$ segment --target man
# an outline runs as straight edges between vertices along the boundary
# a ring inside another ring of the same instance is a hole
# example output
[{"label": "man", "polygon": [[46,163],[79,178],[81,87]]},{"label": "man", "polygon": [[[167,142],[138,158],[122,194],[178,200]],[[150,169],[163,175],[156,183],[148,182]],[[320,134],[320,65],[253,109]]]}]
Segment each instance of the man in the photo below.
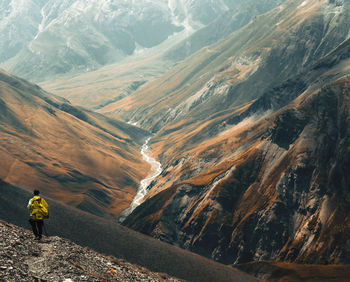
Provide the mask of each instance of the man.
[{"label": "man", "polygon": [[43,220],[48,217],[48,205],[45,200],[41,197],[40,196],[40,191],[38,190],[34,190],[33,195],[34,193],[34,197],[29,200],[27,207],[31,212],[29,221],[31,225],[36,240],[41,240],[44,221]]}]

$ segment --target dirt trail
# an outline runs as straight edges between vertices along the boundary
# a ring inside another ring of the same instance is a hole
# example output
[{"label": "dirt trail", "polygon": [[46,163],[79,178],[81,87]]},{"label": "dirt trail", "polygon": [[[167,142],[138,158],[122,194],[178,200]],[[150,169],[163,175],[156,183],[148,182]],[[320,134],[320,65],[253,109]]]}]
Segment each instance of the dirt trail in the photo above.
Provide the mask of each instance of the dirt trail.
[{"label": "dirt trail", "polygon": [[0,219],[0,281],[13,282],[22,281],[20,282],[35,281],[42,282],[46,281],[55,282],[88,281],[177,281],[181,281],[164,274],[155,273],[143,268],[129,263],[123,260],[108,256],[103,255],[89,249],[75,244],[68,240],[57,237],[45,237],[40,241],[35,240],[32,232],[2,221]]}]

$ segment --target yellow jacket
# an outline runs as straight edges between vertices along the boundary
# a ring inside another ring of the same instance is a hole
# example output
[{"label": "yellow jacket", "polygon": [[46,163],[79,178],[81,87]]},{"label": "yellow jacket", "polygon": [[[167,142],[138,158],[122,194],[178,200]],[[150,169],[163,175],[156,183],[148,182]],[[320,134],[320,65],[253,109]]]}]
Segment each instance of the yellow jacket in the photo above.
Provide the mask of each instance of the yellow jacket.
[{"label": "yellow jacket", "polygon": [[48,205],[44,199],[39,196],[35,196],[29,200],[27,207],[31,212],[30,215],[31,218],[35,220],[41,220],[48,217]]}]

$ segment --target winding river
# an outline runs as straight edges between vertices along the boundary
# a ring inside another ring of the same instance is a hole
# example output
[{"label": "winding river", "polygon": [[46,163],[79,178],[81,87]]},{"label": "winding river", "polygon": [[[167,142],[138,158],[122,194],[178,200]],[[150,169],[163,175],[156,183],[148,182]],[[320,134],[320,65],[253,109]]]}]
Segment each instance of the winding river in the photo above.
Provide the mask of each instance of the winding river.
[{"label": "winding river", "polygon": [[120,222],[124,221],[125,218],[130,214],[131,214],[134,209],[142,203],[144,197],[146,196],[147,192],[147,188],[151,183],[154,179],[160,175],[162,171],[162,167],[160,162],[157,161],[153,158],[148,155],[150,153],[150,149],[148,145],[149,142],[151,138],[150,136],[145,142],[142,147],[141,150],[141,154],[144,160],[150,164],[151,166],[151,174],[140,182],[140,184],[137,193],[130,206],[122,212],[122,216],[119,219]]}]

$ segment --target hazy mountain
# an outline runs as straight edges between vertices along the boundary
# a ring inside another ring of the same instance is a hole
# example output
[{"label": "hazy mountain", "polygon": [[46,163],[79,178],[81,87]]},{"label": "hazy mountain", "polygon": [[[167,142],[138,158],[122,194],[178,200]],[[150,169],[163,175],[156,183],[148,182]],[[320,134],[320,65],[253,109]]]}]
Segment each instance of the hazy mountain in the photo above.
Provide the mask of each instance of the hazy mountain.
[{"label": "hazy mountain", "polygon": [[139,148],[148,133],[138,128],[73,106],[66,100],[46,93],[42,89],[23,80],[0,71],[0,126],[1,134],[0,154],[2,161],[0,168],[0,179],[12,184],[21,186],[31,190],[38,188],[47,194],[56,197],[64,202],[101,216],[115,216],[124,208],[128,207],[136,193],[139,181],[146,176],[149,166],[142,158]]},{"label": "hazy mountain", "polygon": [[158,78],[144,85],[131,95],[100,110],[104,113],[119,113],[125,120],[129,119],[143,127],[153,131],[173,129],[168,123],[188,115],[187,122],[205,118],[229,107],[237,106],[257,98],[269,87],[277,85],[282,81],[300,72],[334,49],[347,38],[350,24],[347,19],[350,15],[349,5],[336,3],[288,1],[287,3],[266,14],[260,16],[244,27],[218,43],[202,49],[174,67]]},{"label": "hazy mountain", "polygon": [[224,13],[214,21],[206,26],[200,29],[166,52],[164,56],[165,58],[177,61],[184,59],[195,52],[204,47],[215,43],[228,36],[233,32],[241,28],[250,22],[253,18],[266,12],[285,2],[285,0],[265,0],[261,1],[244,1],[236,5],[235,7]]},{"label": "hazy mountain", "polygon": [[1,4],[0,17],[0,37],[2,44],[0,50],[0,62],[7,71],[33,80],[40,81],[58,74],[85,72],[122,59],[140,50],[158,45],[176,33],[183,31],[187,34],[191,34],[195,30],[209,23],[217,17],[241,1],[236,0],[216,1],[145,0],[141,1],[91,1],[73,0],[59,1],[55,0],[43,1],[26,1],[23,5],[22,1],[15,0],[9,1],[3,0]]},{"label": "hazy mountain", "polygon": [[[162,74],[172,66],[201,48],[216,42],[232,33],[248,23],[254,17],[274,8],[283,1],[276,0],[256,1],[250,0],[248,1],[230,1],[230,3],[222,3],[217,7],[220,7],[222,13],[218,19],[201,28],[197,32],[192,28],[187,28],[183,32],[171,37],[161,44],[147,50],[144,49],[129,57],[121,62],[101,68],[95,71],[75,76],[65,76],[59,79],[42,83],[40,84],[50,92],[60,95],[68,99],[73,103],[95,110],[100,110],[104,112],[109,111],[109,106],[134,92],[140,86],[146,82]],[[193,8],[188,8],[188,11],[195,11],[196,13],[192,13],[191,18],[195,17],[197,13],[201,13],[200,7],[204,8],[206,1],[191,1]],[[220,0],[206,4],[210,6],[220,4]],[[174,11],[180,9],[172,2],[170,5]],[[211,11],[212,16],[217,14]],[[190,2],[186,2],[188,6]],[[113,111],[113,104],[111,108]]]}]

